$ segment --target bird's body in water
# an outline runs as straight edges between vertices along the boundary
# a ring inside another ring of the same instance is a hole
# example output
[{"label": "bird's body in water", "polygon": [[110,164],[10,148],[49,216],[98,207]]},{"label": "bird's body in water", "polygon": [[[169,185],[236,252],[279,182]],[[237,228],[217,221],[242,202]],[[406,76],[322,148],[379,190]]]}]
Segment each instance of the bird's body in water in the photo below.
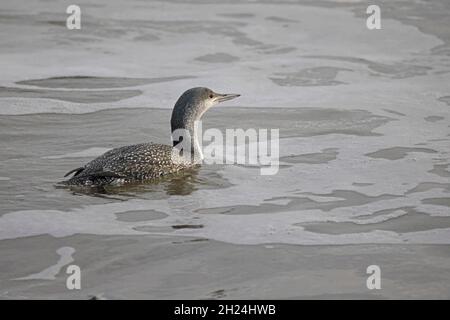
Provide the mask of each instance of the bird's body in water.
[{"label": "bird's body in water", "polygon": [[[153,143],[144,143],[116,148],[109,151],[88,163],[84,166],[70,171],[64,176],[73,175],[69,180],[62,182],[66,185],[81,186],[95,186],[118,185],[148,181],[198,165],[203,158],[194,128],[195,124],[209,108],[218,103],[240,96],[235,94],[218,94],[207,88],[199,87],[190,89],[183,93],[175,104],[172,114],[171,123],[173,146]],[[186,145],[179,147],[188,141],[190,152],[186,152]]]}]

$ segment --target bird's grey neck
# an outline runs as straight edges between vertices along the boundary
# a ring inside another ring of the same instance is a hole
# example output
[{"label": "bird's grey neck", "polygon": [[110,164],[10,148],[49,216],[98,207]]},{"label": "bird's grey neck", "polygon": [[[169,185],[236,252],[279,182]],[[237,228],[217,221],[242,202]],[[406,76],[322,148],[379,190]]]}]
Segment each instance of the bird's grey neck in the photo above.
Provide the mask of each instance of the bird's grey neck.
[{"label": "bird's grey neck", "polygon": [[172,142],[174,147],[180,149],[183,157],[187,158],[192,162],[198,162],[202,160],[203,156],[198,137],[198,121],[202,115],[195,111],[190,111],[190,109],[181,108],[176,106],[172,114],[171,122]]}]

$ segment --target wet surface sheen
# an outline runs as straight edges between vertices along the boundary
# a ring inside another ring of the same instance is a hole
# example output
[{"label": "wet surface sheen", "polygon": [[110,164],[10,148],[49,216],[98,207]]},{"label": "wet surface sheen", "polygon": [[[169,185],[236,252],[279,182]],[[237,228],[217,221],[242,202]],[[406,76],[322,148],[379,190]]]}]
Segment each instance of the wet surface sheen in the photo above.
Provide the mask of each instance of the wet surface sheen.
[{"label": "wet surface sheen", "polygon": [[[367,1],[230,1],[223,4],[213,0],[167,1],[78,1],[83,11],[82,30],[73,31],[65,29],[65,8],[43,0],[3,2],[0,17],[0,235],[0,299],[69,298],[246,299],[313,298],[449,298],[450,260],[450,125],[450,34],[448,26],[450,10],[449,1],[381,1],[382,31],[365,28]],[[197,86],[208,86],[217,91],[241,93],[241,97],[210,110],[204,117],[203,129],[252,128],[277,128],[280,134],[280,166],[277,175],[263,177],[258,166],[212,164],[142,185],[87,190],[56,187],[64,174],[112,148],[142,142],[170,143],[170,115],[173,104],[185,89]],[[375,263],[382,268],[382,290],[366,290],[366,267]],[[66,290],[66,265],[80,265],[83,290]]]}]

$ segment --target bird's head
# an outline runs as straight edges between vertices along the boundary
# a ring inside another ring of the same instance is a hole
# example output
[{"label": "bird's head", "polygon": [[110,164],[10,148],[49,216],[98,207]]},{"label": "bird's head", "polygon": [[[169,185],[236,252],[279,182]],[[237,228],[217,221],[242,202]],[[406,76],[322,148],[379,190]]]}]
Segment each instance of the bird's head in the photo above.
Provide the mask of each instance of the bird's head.
[{"label": "bird's head", "polygon": [[220,94],[215,92],[208,88],[202,87],[195,87],[197,88],[192,88],[186,91],[180,96],[175,105],[172,114],[171,122],[172,132],[176,129],[183,128],[188,129],[195,121],[199,120],[206,111],[213,106],[219,103],[233,99],[240,96],[239,94]]}]

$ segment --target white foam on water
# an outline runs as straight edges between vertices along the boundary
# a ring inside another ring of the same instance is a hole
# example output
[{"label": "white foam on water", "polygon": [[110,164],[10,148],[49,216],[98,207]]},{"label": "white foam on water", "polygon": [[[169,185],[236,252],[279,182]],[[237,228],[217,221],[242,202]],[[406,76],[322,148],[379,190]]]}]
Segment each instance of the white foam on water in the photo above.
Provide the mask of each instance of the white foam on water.
[{"label": "white foam on water", "polygon": [[[256,107],[288,107],[307,106],[312,107],[377,108],[378,102],[399,101],[399,92],[412,103],[417,103],[415,96],[431,83],[434,92],[446,92],[445,80],[450,75],[442,74],[443,81],[437,83],[428,76],[423,76],[416,82],[405,79],[396,79],[394,87],[387,73],[375,78],[366,66],[356,63],[319,59],[303,58],[309,55],[328,55],[348,57],[350,48],[351,57],[369,59],[377,62],[394,64],[410,60],[422,62],[423,53],[442,43],[438,38],[422,33],[414,27],[389,19],[383,19],[383,29],[374,31],[367,30],[364,18],[356,18],[352,12],[343,8],[320,8],[295,4],[203,4],[200,11],[196,5],[185,3],[168,3],[164,6],[156,6],[149,10],[142,10],[132,6],[118,10],[113,1],[100,9],[89,9],[94,20],[107,25],[110,9],[114,14],[115,19],[123,19],[119,27],[128,34],[138,32],[133,26],[141,20],[154,23],[142,29],[158,33],[159,41],[146,43],[132,40],[124,36],[111,37],[91,34],[92,39],[96,41],[96,48],[92,48],[92,43],[79,41],[70,42],[65,33],[47,32],[48,25],[33,25],[29,32],[16,33],[16,44],[31,46],[35,43],[44,43],[45,47],[33,49],[33,59],[29,60],[29,50],[19,49],[12,53],[7,51],[0,53],[0,67],[2,71],[1,86],[30,89],[30,86],[15,86],[14,81],[61,76],[153,77],[162,76],[192,75],[196,78],[139,86],[142,95],[128,99],[107,103],[76,103],[52,99],[10,98],[0,98],[0,114],[26,114],[50,112],[61,113],[85,113],[105,109],[131,107],[154,107],[171,108],[180,94],[188,88],[202,84],[219,91],[239,92],[243,95],[233,105]],[[346,84],[331,86],[280,86],[270,79],[284,74],[321,66],[350,68],[348,72],[340,72],[336,79]],[[205,48],[213,48],[218,41],[222,44],[218,50],[239,57],[239,61],[227,64],[212,64],[197,62],[196,58],[205,55]],[[222,13],[238,11],[254,13],[244,24],[220,17],[223,26],[219,29],[205,19],[203,12]],[[283,24],[264,19],[265,32],[261,32],[261,20],[270,14],[299,22]],[[9,39],[12,27],[5,23],[0,30],[0,38]],[[297,49],[280,55],[266,52],[288,47]],[[232,30],[225,36],[220,30],[225,28]],[[69,42],[63,51],[59,42]],[[48,7],[48,12],[55,12],[55,8]],[[46,89],[31,87],[34,91]],[[27,6],[26,14],[33,10]],[[181,11],[183,15],[183,21],[179,21]],[[132,23],[127,20],[134,16]],[[43,7],[35,7],[39,12]],[[182,23],[188,23],[185,29]]]}]

